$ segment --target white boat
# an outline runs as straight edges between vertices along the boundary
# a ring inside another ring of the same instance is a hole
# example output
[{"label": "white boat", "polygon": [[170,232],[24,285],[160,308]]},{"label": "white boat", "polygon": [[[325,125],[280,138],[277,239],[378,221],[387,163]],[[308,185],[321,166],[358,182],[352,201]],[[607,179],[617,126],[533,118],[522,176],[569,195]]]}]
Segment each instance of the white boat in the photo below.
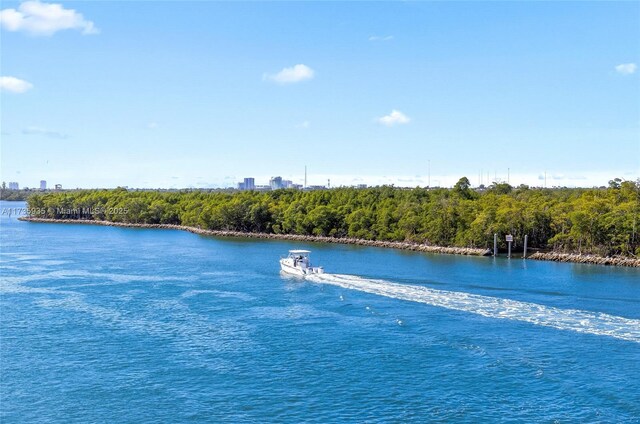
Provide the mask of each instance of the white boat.
[{"label": "white boat", "polygon": [[290,250],[288,256],[280,259],[281,271],[291,274],[302,276],[314,274],[321,274],[325,272],[322,267],[316,267],[312,266],[309,257],[311,252],[307,250]]}]

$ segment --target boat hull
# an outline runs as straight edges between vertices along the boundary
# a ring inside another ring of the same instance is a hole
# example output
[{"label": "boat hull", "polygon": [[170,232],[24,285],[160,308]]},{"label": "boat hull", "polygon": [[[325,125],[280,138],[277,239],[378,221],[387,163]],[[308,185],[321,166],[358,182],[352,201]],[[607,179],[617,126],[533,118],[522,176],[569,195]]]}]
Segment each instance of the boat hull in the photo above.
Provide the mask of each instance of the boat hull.
[{"label": "boat hull", "polygon": [[320,267],[309,267],[303,268],[299,266],[294,266],[290,264],[284,259],[280,261],[281,269],[283,272],[294,275],[303,276],[315,274],[321,274],[325,271]]}]

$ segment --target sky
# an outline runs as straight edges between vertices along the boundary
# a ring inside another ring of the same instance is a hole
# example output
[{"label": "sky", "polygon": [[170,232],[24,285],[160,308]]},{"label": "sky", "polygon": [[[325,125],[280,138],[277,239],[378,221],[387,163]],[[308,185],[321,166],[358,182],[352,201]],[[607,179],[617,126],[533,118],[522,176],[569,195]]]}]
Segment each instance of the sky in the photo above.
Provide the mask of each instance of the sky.
[{"label": "sky", "polygon": [[617,177],[633,181],[640,177],[640,2],[236,2],[182,1],[2,2],[0,17],[0,69],[1,179],[32,188],[42,180],[65,187],[217,188],[233,186],[244,177],[254,177],[259,185],[278,175],[302,184],[306,164],[309,185],[394,184],[398,186],[451,186],[464,175],[475,185],[507,180],[511,185],[554,186],[600,186]]}]

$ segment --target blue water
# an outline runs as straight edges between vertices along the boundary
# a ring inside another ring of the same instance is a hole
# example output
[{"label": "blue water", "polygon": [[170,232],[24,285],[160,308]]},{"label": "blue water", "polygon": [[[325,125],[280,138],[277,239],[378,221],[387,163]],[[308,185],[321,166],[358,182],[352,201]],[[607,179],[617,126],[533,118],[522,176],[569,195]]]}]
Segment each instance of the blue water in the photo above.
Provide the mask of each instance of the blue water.
[{"label": "blue water", "polygon": [[[625,268],[427,254],[364,247],[214,238],[177,231],[115,228],[94,226],[24,223],[2,214],[0,237],[0,326],[1,379],[0,420],[4,422],[296,422],[489,422],[640,422],[640,270]],[[280,275],[277,259],[290,248],[307,248],[329,274],[305,281]],[[2,208],[16,208],[24,204],[3,201]]]}]

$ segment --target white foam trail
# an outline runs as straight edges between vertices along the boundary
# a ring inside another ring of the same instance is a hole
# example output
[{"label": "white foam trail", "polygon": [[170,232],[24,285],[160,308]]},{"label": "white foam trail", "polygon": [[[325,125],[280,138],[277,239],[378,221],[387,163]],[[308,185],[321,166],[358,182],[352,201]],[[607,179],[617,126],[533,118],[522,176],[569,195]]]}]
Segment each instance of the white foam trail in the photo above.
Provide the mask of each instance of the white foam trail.
[{"label": "white foam trail", "polygon": [[422,286],[404,285],[382,280],[368,279],[350,275],[322,274],[306,277],[311,281],[398,299],[428,304],[449,309],[473,313],[492,318],[515,320],[553,328],[591,334],[608,336],[624,340],[640,343],[640,319],[632,319],[601,313],[582,310],[564,309],[532,303],[460,292],[438,290]]}]

